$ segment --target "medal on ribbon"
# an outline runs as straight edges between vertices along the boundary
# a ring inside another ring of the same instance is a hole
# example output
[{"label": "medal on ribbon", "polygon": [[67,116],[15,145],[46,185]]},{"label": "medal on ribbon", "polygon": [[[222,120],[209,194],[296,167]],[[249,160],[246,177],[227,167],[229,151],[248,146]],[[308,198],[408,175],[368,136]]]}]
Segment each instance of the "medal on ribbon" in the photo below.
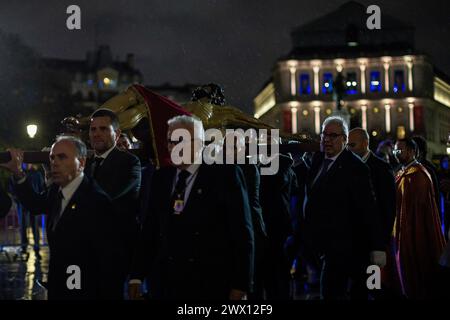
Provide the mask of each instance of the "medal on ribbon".
[{"label": "medal on ribbon", "polygon": [[181,200],[176,200],[175,199],[173,208],[174,210],[174,214],[180,215],[184,208],[184,201],[180,199]]}]

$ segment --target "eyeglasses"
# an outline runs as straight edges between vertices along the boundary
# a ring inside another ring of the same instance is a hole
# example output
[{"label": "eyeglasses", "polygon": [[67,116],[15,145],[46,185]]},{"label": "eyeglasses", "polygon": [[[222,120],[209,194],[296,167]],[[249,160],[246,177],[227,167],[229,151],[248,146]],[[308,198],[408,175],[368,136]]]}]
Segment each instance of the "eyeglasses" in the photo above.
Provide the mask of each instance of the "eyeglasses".
[{"label": "eyeglasses", "polygon": [[393,149],[392,151],[393,155],[398,155],[402,153],[402,150],[400,149]]},{"label": "eyeglasses", "polygon": [[347,146],[351,148],[354,148],[356,145],[356,143],[348,143]]},{"label": "eyeglasses", "polygon": [[331,140],[335,140],[337,137],[345,135],[344,134],[328,133],[330,134],[326,133],[321,133],[320,136],[322,140],[326,138],[329,138]]}]

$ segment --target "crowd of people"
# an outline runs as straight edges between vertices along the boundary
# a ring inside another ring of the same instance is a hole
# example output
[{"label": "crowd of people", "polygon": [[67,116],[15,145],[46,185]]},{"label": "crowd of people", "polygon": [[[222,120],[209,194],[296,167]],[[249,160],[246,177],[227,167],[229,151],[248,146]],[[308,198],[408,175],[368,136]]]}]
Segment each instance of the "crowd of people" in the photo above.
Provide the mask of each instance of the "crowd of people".
[{"label": "crowd of people", "polygon": [[[47,214],[47,234],[50,250],[50,260],[47,286],[49,299],[116,299],[263,300],[292,300],[298,290],[319,290],[321,298],[326,300],[407,298],[412,299],[440,298],[448,294],[445,284],[450,284],[450,251],[444,205],[449,193],[449,177],[443,179],[426,159],[426,141],[420,137],[400,139],[393,144],[380,146],[378,155],[369,149],[369,136],[363,128],[350,129],[341,117],[328,117],[322,124],[320,152],[298,156],[278,153],[279,169],[275,175],[261,175],[261,163],[210,165],[200,161],[205,144],[205,132],[201,121],[192,116],[178,116],[168,120],[167,147],[170,152],[181,143],[187,144],[191,152],[187,161],[168,167],[156,168],[151,161],[143,162],[127,151],[131,146],[130,140],[121,132],[116,114],[108,109],[99,109],[90,116],[89,144],[96,154],[88,158],[86,144],[74,135],[60,135],[51,147],[49,175],[44,188],[37,190],[23,166],[23,151],[10,148],[11,160],[1,166],[12,174],[12,191],[30,214]],[[225,137],[220,151],[223,156],[246,148],[245,138]],[[367,267],[375,265],[381,270],[381,288],[369,291]],[[68,270],[72,266],[79,266],[81,286],[67,286]],[[0,195],[0,214],[7,214],[12,200],[2,191]],[[189,141],[172,140],[172,133],[178,129],[187,130],[193,138]],[[302,286],[292,286],[296,278]]]}]

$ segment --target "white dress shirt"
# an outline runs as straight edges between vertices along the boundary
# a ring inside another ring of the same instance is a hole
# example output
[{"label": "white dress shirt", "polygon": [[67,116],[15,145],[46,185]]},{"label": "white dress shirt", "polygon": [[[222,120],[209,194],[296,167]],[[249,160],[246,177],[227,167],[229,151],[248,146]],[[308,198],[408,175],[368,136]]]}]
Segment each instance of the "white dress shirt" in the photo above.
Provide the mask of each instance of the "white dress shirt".
[{"label": "white dress shirt", "polygon": [[365,155],[361,157],[361,160],[365,163],[367,163],[368,158],[370,157],[371,153],[369,150]]},{"label": "white dress shirt", "polygon": [[106,159],[111,152],[113,151],[116,146],[117,145],[113,145],[112,147],[103,153],[104,154],[98,155],[96,152],[95,154],[95,158],[93,159],[97,158],[101,158]]},{"label": "white dress shirt", "polygon": [[73,195],[81,184],[85,175],[82,171],[79,176],[72,180],[69,184],[62,188],[60,188],[61,193],[62,192],[63,196],[60,215],[62,214],[70,201]]}]

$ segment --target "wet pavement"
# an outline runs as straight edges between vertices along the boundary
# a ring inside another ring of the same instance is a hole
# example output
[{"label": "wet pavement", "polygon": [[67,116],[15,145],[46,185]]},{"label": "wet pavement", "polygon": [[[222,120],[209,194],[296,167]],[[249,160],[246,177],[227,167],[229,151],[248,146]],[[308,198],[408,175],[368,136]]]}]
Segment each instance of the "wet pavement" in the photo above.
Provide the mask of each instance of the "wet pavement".
[{"label": "wet pavement", "polygon": [[[38,253],[33,248],[34,242],[31,227],[27,232],[29,243],[24,252],[20,244],[20,240],[19,229],[15,227],[15,223],[10,221],[6,224],[4,220],[0,224],[0,300],[46,300],[46,291],[42,284],[46,282],[47,278],[49,262],[49,249],[45,241],[45,232],[40,231],[39,243],[41,244]],[[318,290],[304,290],[304,283],[298,281],[292,281],[291,291],[295,292],[294,296],[294,300],[314,300],[318,299]]]},{"label": "wet pavement", "polygon": [[40,252],[41,258],[39,260],[31,246],[26,253],[21,253],[21,246],[7,246],[0,248],[0,300],[41,300],[45,299],[45,289],[39,284],[47,279],[49,255],[49,251],[47,246],[41,247]]}]

